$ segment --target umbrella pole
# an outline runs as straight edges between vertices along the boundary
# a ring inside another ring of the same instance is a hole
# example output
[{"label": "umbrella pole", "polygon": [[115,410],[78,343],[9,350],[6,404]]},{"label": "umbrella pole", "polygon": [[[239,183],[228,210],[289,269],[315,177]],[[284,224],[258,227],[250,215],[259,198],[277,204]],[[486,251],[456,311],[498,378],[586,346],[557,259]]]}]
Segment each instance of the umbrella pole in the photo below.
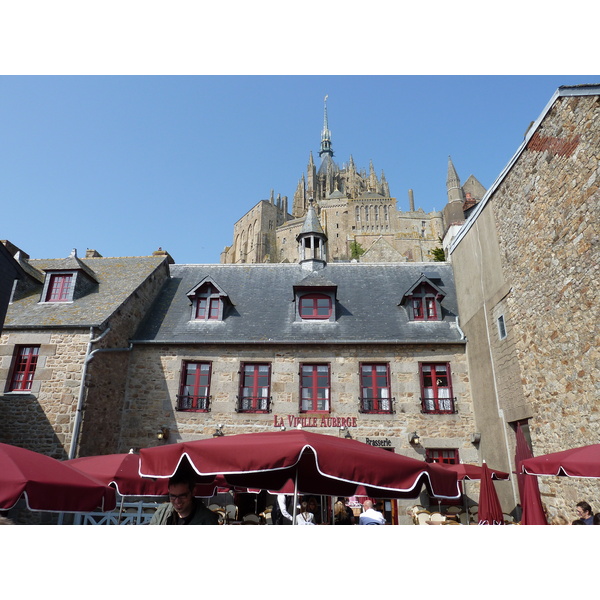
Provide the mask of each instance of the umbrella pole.
[{"label": "umbrella pole", "polygon": [[298,494],[298,483],[297,481],[298,477],[298,473],[296,470],[295,477],[294,487],[293,508],[293,521],[292,525],[296,525],[297,504]]},{"label": "umbrella pole", "polygon": [[467,524],[467,526],[470,522],[470,517],[468,503],[468,498],[466,492],[466,479],[463,479],[462,483],[463,485],[463,501],[465,509]]},{"label": "umbrella pole", "polygon": [[120,507],[117,524],[120,525],[121,521],[121,518],[123,510],[124,500],[124,496],[121,496],[121,500]]}]

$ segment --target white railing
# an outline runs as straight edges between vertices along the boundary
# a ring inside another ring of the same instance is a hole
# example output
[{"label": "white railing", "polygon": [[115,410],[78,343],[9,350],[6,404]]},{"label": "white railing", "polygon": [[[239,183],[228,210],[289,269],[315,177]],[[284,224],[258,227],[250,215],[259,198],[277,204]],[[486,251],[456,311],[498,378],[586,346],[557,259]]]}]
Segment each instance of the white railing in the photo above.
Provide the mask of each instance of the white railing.
[{"label": "white railing", "polygon": [[100,512],[78,513],[74,514],[73,525],[139,525],[148,524],[160,502],[149,502],[140,501],[136,502],[123,502],[122,509],[119,501],[117,507],[114,511],[108,512]]}]

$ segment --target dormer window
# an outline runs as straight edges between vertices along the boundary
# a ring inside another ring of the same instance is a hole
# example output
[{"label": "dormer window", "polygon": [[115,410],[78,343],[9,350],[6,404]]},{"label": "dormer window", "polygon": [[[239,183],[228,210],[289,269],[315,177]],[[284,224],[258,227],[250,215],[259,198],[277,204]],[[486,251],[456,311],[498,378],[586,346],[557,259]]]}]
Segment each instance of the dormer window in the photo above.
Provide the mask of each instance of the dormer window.
[{"label": "dormer window", "polygon": [[215,287],[210,284],[206,284],[197,292],[195,299],[195,311],[194,318],[197,320],[220,320],[222,317],[222,301],[218,291]]},{"label": "dormer window", "polygon": [[332,300],[330,296],[323,294],[307,294],[300,297],[299,309],[300,317],[303,319],[329,319],[332,314]]},{"label": "dormer window", "polygon": [[416,322],[429,321],[442,321],[443,313],[441,304],[446,294],[426,276],[422,274],[418,281],[406,292],[401,303],[405,305],[407,310],[409,319]]},{"label": "dormer window", "polygon": [[72,300],[73,296],[73,284],[74,278],[73,273],[55,273],[50,275],[45,298],[45,302],[68,302]]},{"label": "dormer window", "polygon": [[438,318],[436,302],[436,291],[425,283],[412,294],[413,320],[439,320]]},{"label": "dormer window", "polygon": [[226,299],[231,305],[231,301],[226,293],[213,281],[209,278],[206,278],[194,288],[187,293],[187,295],[192,305],[192,310],[191,319],[194,321],[218,322],[223,320],[225,311]]}]

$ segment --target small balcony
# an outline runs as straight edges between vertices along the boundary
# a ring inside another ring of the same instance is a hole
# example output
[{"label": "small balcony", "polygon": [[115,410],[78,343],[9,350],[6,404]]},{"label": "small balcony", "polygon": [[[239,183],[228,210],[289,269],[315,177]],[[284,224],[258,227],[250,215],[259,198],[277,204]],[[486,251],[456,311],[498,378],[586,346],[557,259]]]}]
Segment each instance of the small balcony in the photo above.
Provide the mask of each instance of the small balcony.
[{"label": "small balcony", "polygon": [[359,412],[365,414],[394,414],[395,412],[394,406],[395,402],[395,398],[359,398]]},{"label": "small balcony", "polygon": [[237,395],[236,412],[241,413],[270,413],[272,409],[272,397],[245,397],[241,398]]},{"label": "small balcony", "polygon": [[203,412],[210,412],[210,402],[211,396],[206,397],[183,395],[177,395],[177,402],[176,411]]},{"label": "small balcony", "polygon": [[456,407],[456,397],[431,397],[427,398],[421,398],[421,413],[428,414],[454,414],[457,412]]}]

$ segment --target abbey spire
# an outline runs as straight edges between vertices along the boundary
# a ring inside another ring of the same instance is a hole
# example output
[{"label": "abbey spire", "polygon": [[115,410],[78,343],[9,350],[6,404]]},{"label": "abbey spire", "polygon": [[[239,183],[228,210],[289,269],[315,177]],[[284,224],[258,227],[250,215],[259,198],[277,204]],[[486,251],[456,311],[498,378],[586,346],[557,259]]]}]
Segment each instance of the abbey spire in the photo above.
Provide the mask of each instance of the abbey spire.
[{"label": "abbey spire", "polygon": [[324,122],[323,129],[321,135],[321,148],[319,152],[319,156],[321,157],[325,154],[327,154],[331,157],[333,157],[333,151],[331,147],[331,133],[328,127],[327,106],[327,101],[328,95],[326,95],[324,99]]}]

